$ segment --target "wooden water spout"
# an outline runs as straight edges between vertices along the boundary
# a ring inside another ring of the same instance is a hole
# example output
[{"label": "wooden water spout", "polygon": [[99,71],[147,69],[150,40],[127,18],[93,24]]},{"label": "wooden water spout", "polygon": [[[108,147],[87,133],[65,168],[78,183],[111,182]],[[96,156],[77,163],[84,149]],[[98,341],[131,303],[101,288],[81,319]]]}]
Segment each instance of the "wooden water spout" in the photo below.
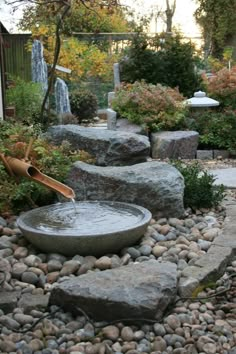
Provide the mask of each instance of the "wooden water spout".
[{"label": "wooden water spout", "polygon": [[35,167],[29,163],[19,159],[7,156],[0,154],[0,157],[9,175],[13,177],[21,176],[26,177],[35,181],[61,194],[65,197],[71,199],[75,199],[75,194],[73,190],[69,187],[58,181],[42,173]]}]

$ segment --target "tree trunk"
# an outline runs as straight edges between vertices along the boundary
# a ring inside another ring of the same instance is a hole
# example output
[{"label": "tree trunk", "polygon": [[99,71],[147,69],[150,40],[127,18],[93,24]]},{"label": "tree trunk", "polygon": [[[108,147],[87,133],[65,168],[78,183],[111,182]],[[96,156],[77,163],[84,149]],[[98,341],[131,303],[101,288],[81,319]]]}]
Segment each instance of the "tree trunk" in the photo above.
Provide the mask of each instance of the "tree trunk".
[{"label": "tree trunk", "polygon": [[172,22],[173,18],[176,8],[176,0],[173,1],[172,5],[171,6],[169,0],[166,0],[166,8],[165,12],[166,18],[166,33],[171,33],[172,31]]}]

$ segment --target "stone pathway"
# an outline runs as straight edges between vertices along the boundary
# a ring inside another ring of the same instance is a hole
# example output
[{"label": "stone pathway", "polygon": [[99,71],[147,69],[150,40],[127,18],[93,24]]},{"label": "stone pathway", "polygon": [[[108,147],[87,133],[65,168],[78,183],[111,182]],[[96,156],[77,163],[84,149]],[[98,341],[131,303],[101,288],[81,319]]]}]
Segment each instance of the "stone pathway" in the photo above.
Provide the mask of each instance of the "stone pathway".
[{"label": "stone pathway", "polygon": [[210,170],[208,171],[216,177],[215,184],[217,185],[222,184],[226,187],[230,189],[235,189],[236,187],[236,168],[234,167],[230,167],[232,168],[227,168]]}]

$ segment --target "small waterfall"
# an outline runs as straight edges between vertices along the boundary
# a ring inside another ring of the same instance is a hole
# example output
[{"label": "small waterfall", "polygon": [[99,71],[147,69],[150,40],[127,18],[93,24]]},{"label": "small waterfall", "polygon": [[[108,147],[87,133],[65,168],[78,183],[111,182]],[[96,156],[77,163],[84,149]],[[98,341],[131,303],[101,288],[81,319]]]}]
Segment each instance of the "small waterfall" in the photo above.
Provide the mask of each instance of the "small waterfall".
[{"label": "small waterfall", "polygon": [[63,79],[57,78],[55,84],[55,96],[56,108],[56,112],[59,114],[67,113],[71,113],[69,97],[68,90],[68,88]]},{"label": "small waterfall", "polygon": [[32,69],[32,81],[35,82],[42,83],[42,88],[45,93],[48,87],[48,74],[47,65],[43,57],[43,47],[42,43],[38,40],[34,40],[32,47],[31,61]]}]

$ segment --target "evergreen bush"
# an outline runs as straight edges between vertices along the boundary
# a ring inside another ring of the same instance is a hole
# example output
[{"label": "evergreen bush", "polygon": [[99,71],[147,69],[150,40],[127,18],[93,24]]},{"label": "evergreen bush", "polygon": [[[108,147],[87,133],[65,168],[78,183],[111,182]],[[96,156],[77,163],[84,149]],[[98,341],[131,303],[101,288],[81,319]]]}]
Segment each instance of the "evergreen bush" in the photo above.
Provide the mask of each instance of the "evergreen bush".
[{"label": "evergreen bush", "polygon": [[178,34],[171,36],[164,35],[163,39],[161,35],[157,35],[153,38],[149,38],[145,33],[138,33],[138,35],[134,37],[130,47],[127,50],[124,57],[121,61],[121,78],[123,82],[133,83],[136,81],[144,80],[148,83],[156,84],[159,83],[173,88],[177,87],[182,94],[187,97],[191,97],[194,92],[198,90],[201,84],[201,77],[197,73],[196,66],[199,61],[198,57],[195,54],[195,48],[191,42],[184,42],[181,36]]},{"label": "evergreen bush", "polygon": [[231,152],[236,152],[236,112],[230,109],[228,110],[224,109],[223,111],[217,111],[217,112],[213,110],[205,111],[195,117],[195,119],[191,120],[191,124],[189,127],[190,129],[195,130],[199,133],[199,144],[201,148],[220,149],[225,149]]},{"label": "evergreen bush", "polygon": [[93,119],[97,114],[98,104],[97,96],[90,91],[85,89],[77,89],[79,90],[75,90],[70,93],[70,98],[71,112],[78,118],[78,122],[80,123],[84,120],[89,121]]},{"label": "evergreen bush", "polygon": [[184,193],[184,207],[190,207],[193,209],[205,208],[209,208],[218,206],[223,199],[225,195],[225,189],[223,185],[214,186],[215,177],[211,174],[210,174],[200,166],[198,162],[194,162],[187,165],[180,161],[173,161],[172,163],[179,171],[183,175],[184,179],[185,186]]}]

